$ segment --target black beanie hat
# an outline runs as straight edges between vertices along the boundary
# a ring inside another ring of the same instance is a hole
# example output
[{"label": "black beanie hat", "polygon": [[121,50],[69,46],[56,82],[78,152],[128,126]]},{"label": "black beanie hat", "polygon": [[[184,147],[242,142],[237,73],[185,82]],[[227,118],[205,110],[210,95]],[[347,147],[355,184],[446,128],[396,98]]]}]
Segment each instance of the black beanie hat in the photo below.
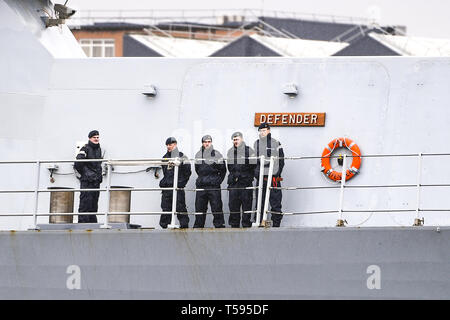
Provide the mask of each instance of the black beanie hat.
[{"label": "black beanie hat", "polygon": [[243,136],[241,132],[234,132],[231,137],[232,141],[235,137],[241,137],[242,139]]},{"label": "black beanie hat", "polygon": [[166,139],[166,145],[172,144],[173,143],[177,143],[177,141],[174,137],[170,137]]},{"label": "black beanie hat", "polygon": [[91,130],[93,131],[89,132],[88,137],[89,138],[93,137],[94,136],[99,135],[99,132],[96,130]]},{"label": "black beanie hat", "polygon": [[212,143],[212,137],[210,135],[206,135],[202,137],[202,143],[207,140],[210,140]]},{"label": "black beanie hat", "polygon": [[270,129],[270,128],[269,124],[264,122],[265,123],[261,123],[258,128],[258,130],[265,128]]}]

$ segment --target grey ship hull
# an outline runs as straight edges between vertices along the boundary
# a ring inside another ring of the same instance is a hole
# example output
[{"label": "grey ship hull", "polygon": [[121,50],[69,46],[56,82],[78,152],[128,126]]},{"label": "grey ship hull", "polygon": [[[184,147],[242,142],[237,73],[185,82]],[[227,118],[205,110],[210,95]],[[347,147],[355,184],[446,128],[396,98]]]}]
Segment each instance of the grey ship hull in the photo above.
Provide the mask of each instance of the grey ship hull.
[{"label": "grey ship hull", "polygon": [[[146,229],[126,230],[4,231],[0,232],[0,299],[368,299],[450,299],[450,227],[358,228],[339,228],[219,229],[159,231]],[[78,280],[79,288],[69,289],[72,275],[67,268],[72,265],[79,266]],[[378,266],[378,288],[371,286],[374,274],[370,266]]]}]

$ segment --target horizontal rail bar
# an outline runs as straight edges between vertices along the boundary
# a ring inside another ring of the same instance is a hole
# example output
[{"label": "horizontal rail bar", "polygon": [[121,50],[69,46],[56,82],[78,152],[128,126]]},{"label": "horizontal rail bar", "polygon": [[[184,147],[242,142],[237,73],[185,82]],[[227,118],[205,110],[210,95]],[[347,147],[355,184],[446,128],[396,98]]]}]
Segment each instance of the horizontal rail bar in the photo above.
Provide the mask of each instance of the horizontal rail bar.
[{"label": "horizontal rail bar", "polygon": [[[400,184],[398,185],[346,185],[345,188],[359,189],[368,188],[408,188],[415,187],[418,185],[410,184]],[[259,188],[256,185],[255,187],[219,188],[197,188],[193,189],[181,188],[177,188],[178,191],[186,191],[190,192],[201,191],[212,191],[243,190],[255,190]],[[85,192],[96,191],[103,192],[107,191],[106,188],[88,189],[70,188],[72,189],[41,189],[37,191],[40,193],[63,192]],[[296,187],[270,187],[271,189],[280,190],[305,190],[328,189],[336,189],[341,187],[337,185],[335,186],[318,186]],[[170,187],[164,188],[139,188],[132,187],[128,188],[110,188],[110,191],[153,191],[174,190]],[[17,193],[32,193],[36,191],[32,190],[0,190],[0,194]],[[450,184],[421,184],[422,187],[450,187]]]},{"label": "horizontal rail bar", "polygon": [[9,193],[33,193],[36,191],[34,190],[0,190],[0,194],[4,193],[8,194]]},{"label": "horizontal rail bar", "polygon": [[84,162],[106,162],[109,160],[105,159],[73,159],[71,160],[19,160],[15,161],[11,160],[1,161],[0,159],[0,164],[31,164],[39,162],[42,163],[63,163]]},{"label": "horizontal rail bar", "polygon": [[337,213],[340,211],[336,210],[326,210],[322,211],[317,211],[293,212],[281,212],[283,213],[278,212],[268,211],[268,213],[276,214],[289,215],[302,215],[319,214],[333,213]]},{"label": "horizontal rail bar", "polygon": [[[161,191],[168,190],[172,191],[174,189],[170,187],[164,188],[136,188],[132,187],[128,188],[112,188],[112,186],[109,190],[112,191]],[[103,192],[108,191],[108,189],[104,188],[101,188],[97,189],[58,189],[46,190],[48,189],[39,190],[39,192],[45,192],[43,193],[52,192],[57,192],[72,191],[76,192],[95,191],[99,191]],[[183,190],[181,187],[179,190]]]},{"label": "horizontal rail bar", "polygon": [[[342,210],[342,212],[352,213],[365,212],[381,213],[386,212],[414,212],[417,210],[415,209],[379,209],[375,210]],[[324,211],[319,211],[291,212],[283,212],[283,213],[268,211],[269,212],[274,214],[293,215],[303,215],[316,214],[333,213],[337,213],[340,211],[336,210],[326,210]],[[432,210],[426,209],[421,209],[418,211],[450,211],[450,209],[430,209]]]},{"label": "horizontal rail bar", "polygon": [[[115,165],[131,165],[127,163],[133,163],[133,165],[138,165],[149,162],[160,162],[165,163],[173,161],[177,158],[144,158],[142,159],[92,159],[50,160],[0,160],[0,164],[31,164],[39,162],[42,163],[63,163],[86,162],[108,162]],[[419,156],[419,153],[413,153],[409,154],[383,154],[351,155],[347,155],[347,157],[376,158],[379,157],[414,157]],[[273,157],[276,159],[295,160],[319,159],[324,158],[337,158],[340,156],[328,156],[324,157],[320,156],[299,156],[297,157]],[[224,160],[228,161],[241,160],[257,160],[261,157],[244,157],[236,159],[230,158],[215,159],[218,160]],[[423,153],[422,156],[450,156],[450,153]],[[185,162],[190,161],[211,161],[211,159],[201,158],[189,158],[187,159],[181,159]],[[268,162],[269,158],[264,160]]]},{"label": "horizontal rail bar", "polygon": [[[35,215],[40,216],[60,216],[71,215],[75,216],[84,215],[105,215],[105,212],[71,212],[67,213],[38,213]],[[111,212],[107,214],[109,215],[156,215],[165,214],[168,212],[153,212],[149,211],[151,212]],[[0,216],[31,216],[32,218],[33,214],[31,213],[19,213],[15,214],[5,213],[0,213]]]},{"label": "horizontal rail bar", "polygon": [[239,190],[251,190],[258,189],[258,187],[237,187],[235,188],[210,188],[200,189],[202,188],[191,189],[179,188],[176,190],[181,190],[193,192],[196,191],[216,191]]},{"label": "horizontal rail bar", "polygon": [[339,184],[335,186],[321,186],[303,187],[270,187],[271,189],[282,190],[305,190],[324,189],[333,189],[340,188]]},{"label": "horizontal rail bar", "polygon": [[[71,215],[75,216],[84,215],[105,215],[105,212],[68,212],[66,213],[36,213],[36,216],[62,216]],[[142,212],[109,212],[108,215],[152,215],[171,214],[171,212],[157,212],[159,211],[153,212],[149,211],[149,212],[144,211]],[[208,214],[206,215],[219,214],[241,213],[240,211],[238,212],[205,212],[207,213],[201,212],[175,212],[175,214],[195,215],[199,215]],[[27,216],[32,217],[34,213],[0,213],[0,216],[4,217],[13,216]],[[254,213],[257,211],[253,210],[254,211],[245,211],[242,213]]]},{"label": "horizontal rail bar", "polygon": [[420,184],[420,186],[425,187],[450,187],[450,184]]},{"label": "horizontal rail bar", "polygon": [[[195,215],[211,214],[229,214],[240,213],[242,212],[238,211],[236,212],[206,212],[208,213],[200,212],[187,212],[189,213],[181,212],[176,212],[176,214],[180,214]],[[244,211],[243,213],[256,213],[256,210],[252,210],[250,211]]]},{"label": "horizontal rail bar", "polygon": [[417,210],[415,209],[381,209],[371,210],[367,209],[365,210],[341,210],[344,212],[350,213],[367,212],[388,212],[414,212]]},{"label": "horizontal rail bar", "polygon": [[[377,213],[400,212],[415,212],[417,209],[381,209],[371,210],[365,209],[367,210],[342,210],[342,212],[353,213]],[[294,215],[305,215],[320,214],[335,213],[340,212],[337,210],[325,210],[321,211],[315,211],[293,212],[282,212],[266,211],[271,214]],[[69,212],[67,213],[37,213],[36,216],[60,216],[71,215],[75,216],[82,215],[104,215],[106,212]],[[171,214],[171,212],[147,212],[111,212],[107,215],[152,215]],[[34,213],[0,213],[0,217],[6,217],[25,216],[32,217]],[[216,214],[218,213],[210,212],[205,213],[201,212],[176,212],[176,214],[197,215],[207,214],[208,215]],[[450,212],[450,208],[446,209],[419,209],[419,211],[424,212]],[[241,213],[240,211],[238,212],[220,212],[217,214]],[[244,211],[244,213],[256,213],[256,209],[251,211]]]},{"label": "horizontal rail bar", "polygon": [[[413,184],[404,184],[402,185],[345,185],[345,188],[355,188],[353,189],[360,188],[391,188],[412,187],[417,187],[417,185]],[[324,189],[333,189],[340,188],[340,184],[335,186],[323,186],[301,187],[270,187],[271,189],[284,190],[303,190]]]},{"label": "horizontal rail bar", "polygon": [[[99,188],[95,189],[91,188],[87,189],[72,188],[70,189],[50,189],[52,190],[45,189],[41,189],[36,191],[40,193],[65,192],[89,192],[93,191],[106,192],[107,190],[106,188]],[[108,190],[112,191],[159,191],[168,190],[172,191],[174,189],[169,187],[168,187],[166,188],[111,188]],[[33,190],[27,190],[23,191],[19,190],[0,190],[0,194],[3,193],[31,193],[36,192]],[[177,189],[180,190],[184,190],[181,188]]]},{"label": "horizontal rail bar", "polygon": [[413,187],[417,187],[417,185],[413,184],[401,184],[397,185],[346,185],[345,188],[402,188]]},{"label": "horizontal rail bar", "polygon": [[[347,155],[347,157],[351,158],[355,157],[366,158],[387,157],[415,157],[419,155],[417,154],[387,154],[373,155],[367,154],[369,155]],[[315,159],[330,158],[330,159],[334,158],[338,158],[340,156],[333,156],[329,155],[331,156],[312,156],[292,157],[273,157],[278,159],[293,160],[300,160]]]}]

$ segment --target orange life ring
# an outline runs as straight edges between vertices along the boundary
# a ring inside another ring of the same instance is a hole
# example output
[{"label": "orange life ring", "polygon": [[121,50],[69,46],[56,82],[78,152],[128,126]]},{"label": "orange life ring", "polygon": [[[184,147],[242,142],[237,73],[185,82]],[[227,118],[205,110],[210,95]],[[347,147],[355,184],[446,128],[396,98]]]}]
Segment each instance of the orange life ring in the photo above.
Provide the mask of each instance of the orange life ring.
[{"label": "orange life ring", "polygon": [[340,137],[333,140],[325,147],[322,153],[321,164],[321,171],[325,174],[331,179],[335,181],[341,181],[342,176],[342,172],[338,172],[332,169],[330,162],[330,156],[334,150],[338,147],[345,147],[351,151],[353,156],[353,160],[351,166],[346,172],[346,181],[350,179],[359,172],[359,169],[361,165],[361,153],[360,149],[356,143],[352,140],[348,138],[344,138]]}]

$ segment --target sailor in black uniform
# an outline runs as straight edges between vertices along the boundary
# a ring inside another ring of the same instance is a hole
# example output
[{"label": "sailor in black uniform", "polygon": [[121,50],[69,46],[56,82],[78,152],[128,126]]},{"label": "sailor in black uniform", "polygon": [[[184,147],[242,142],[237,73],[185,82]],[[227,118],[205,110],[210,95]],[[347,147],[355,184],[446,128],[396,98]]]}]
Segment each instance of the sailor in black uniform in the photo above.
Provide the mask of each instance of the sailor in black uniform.
[{"label": "sailor in black uniform", "polygon": [[198,176],[196,183],[196,188],[203,189],[208,189],[203,191],[197,191],[195,203],[196,212],[202,212],[205,214],[197,214],[195,219],[194,228],[203,228],[206,220],[206,214],[209,201],[213,215],[213,225],[217,228],[221,228],[225,227],[220,187],[226,175],[226,167],[221,153],[213,148],[212,141],[212,137],[209,135],[205,135],[202,139],[202,146],[195,156],[195,170]]},{"label": "sailor in black uniform", "polygon": [[[75,162],[74,167],[80,176],[80,189],[98,189],[102,181],[102,162],[98,161],[92,162]],[[92,130],[88,135],[89,140],[87,144],[82,147],[76,157],[77,160],[90,159],[102,159],[102,153],[99,141],[99,132],[96,130]],[[85,191],[80,193],[79,213],[90,212],[98,212],[98,207],[99,191]],[[97,217],[94,215],[78,215],[78,223],[97,223]]]},{"label": "sailor in black uniform", "polygon": [[229,197],[229,210],[230,208],[229,224],[234,228],[239,228],[241,221],[241,207],[243,212],[242,217],[242,228],[251,227],[251,213],[245,213],[245,211],[251,211],[253,198],[253,189],[244,189],[242,188],[252,187],[254,178],[254,173],[257,163],[255,159],[249,159],[249,157],[256,157],[253,149],[245,144],[243,137],[241,132],[232,133],[233,147],[228,150],[227,155],[227,165],[229,173],[228,177]]},{"label": "sailor in black uniform", "polygon": [[[274,160],[274,167],[272,181],[270,181],[272,187],[281,187],[281,180],[282,182],[281,174],[284,167],[284,152],[280,142],[271,137],[270,128],[269,124],[263,122],[258,128],[260,138],[254,142],[254,148],[258,157],[264,155],[267,159],[272,156],[280,158]],[[272,213],[271,218],[273,227],[279,227],[283,216],[281,215],[282,203],[282,193],[280,189],[271,189],[269,201],[272,212],[278,212],[281,214]],[[261,222],[263,216],[262,212],[265,201],[266,190],[268,181],[269,162],[267,160],[264,165],[263,181],[263,185],[260,222]],[[258,158],[258,164],[255,170],[255,176],[259,184],[260,166],[260,161]]]},{"label": "sailor in black uniform", "polygon": [[[191,165],[187,161],[187,157],[177,149],[177,140],[173,137],[169,137],[166,141],[167,153],[162,156],[162,158],[178,158],[182,162],[179,166],[177,188],[185,188],[191,174]],[[185,190],[177,190],[176,212],[180,212],[183,214],[177,214],[177,217],[180,223],[180,228],[187,228],[189,223],[189,219],[188,215],[182,213],[187,213],[185,198]],[[158,185],[162,188],[166,188],[173,187],[174,177],[174,166],[168,165],[162,165],[162,169],[164,176]],[[162,211],[167,212],[171,212],[172,210],[173,190],[163,190],[162,192],[161,205]],[[159,225],[165,229],[171,222],[171,214],[161,214]]]}]

